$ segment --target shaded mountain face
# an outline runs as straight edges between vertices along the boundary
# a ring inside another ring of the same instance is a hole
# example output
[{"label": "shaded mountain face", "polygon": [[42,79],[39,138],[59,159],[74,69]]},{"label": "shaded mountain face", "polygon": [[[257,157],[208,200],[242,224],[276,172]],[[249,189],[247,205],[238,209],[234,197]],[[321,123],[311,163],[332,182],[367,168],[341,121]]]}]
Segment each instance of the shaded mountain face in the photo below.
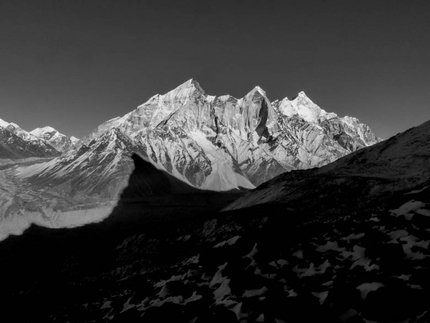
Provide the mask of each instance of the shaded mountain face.
[{"label": "shaded mountain face", "polygon": [[146,196],[175,194],[194,193],[200,192],[199,190],[174,177],[168,173],[160,170],[137,154],[135,152],[131,157],[134,164],[134,169],[132,175],[129,179],[128,184],[121,194],[121,201],[132,200],[140,200]]},{"label": "shaded mountain face", "polygon": [[75,146],[80,140],[73,136],[69,137],[58,132],[57,130],[51,127],[47,126],[42,128],[36,128],[29,133],[35,136],[46,141],[59,152],[64,152]]},{"label": "shaded mountain face", "polygon": [[0,159],[19,159],[33,157],[55,157],[59,155],[59,152],[47,142],[27,132],[14,123],[9,123],[1,119],[0,120]]},{"label": "shaded mountain face", "polygon": [[[73,229],[51,230],[34,226],[22,236],[9,238],[0,244],[0,253],[5,265],[0,267],[0,276],[9,278],[1,287],[6,300],[3,307],[21,321],[39,318],[44,321],[93,322],[245,322],[429,322],[430,285],[427,278],[430,267],[430,163],[430,121],[375,146],[365,148],[320,169],[292,171],[277,177],[229,205],[224,212],[216,212],[220,204],[213,208],[204,202],[205,209],[186,215],[179,205],[206,200],[204,195],[185,194],[174,201],[173,177],[157,169],[142,158],[133,157],[135,168],[113,216],[100,223]],[[165,201],[177,206],[166,214]],[[133,208],[135,196],[140,196],[142,203]]]}]

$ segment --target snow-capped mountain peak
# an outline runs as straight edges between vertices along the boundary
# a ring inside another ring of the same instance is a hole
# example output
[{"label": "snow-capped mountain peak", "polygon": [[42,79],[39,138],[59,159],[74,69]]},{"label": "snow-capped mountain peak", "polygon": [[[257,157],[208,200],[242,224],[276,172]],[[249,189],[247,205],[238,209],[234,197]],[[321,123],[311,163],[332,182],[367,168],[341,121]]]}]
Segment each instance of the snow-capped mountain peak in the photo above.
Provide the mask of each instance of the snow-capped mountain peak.
[{"label": "snow-capped mountain peak", "polygon": [[9,123],[0,118],[0,126],[6,128],[9,124]]},{"label": "snow-capped mountain peak", "polygon": [[38,141],[38,138],[32,134],[24,130],[18,125],[15,123],[9,123],[7,127],[7,129],[19,137],[27,141]]},{"label": "snow-capped mountain peak", "polygon": [[295,99],[298,98],[306,98],[310,100],[307,96],[305,92],[304,91],[300,91],[297,95]]},{"label": "snow-capped mountain peak", "polygon": [[204,94],[205,94],[205,92],[198,81],[192,78],[186,82],[189,83],[190,86],[192,86]]},{"label": "snow-capped mountain peak", "polygon": [[257,86],[259,85],[255,86],[253,90],[250,92],[256,93],[254,92],[259,92],[261,95],[266,96],[266,92],[259,86]]},{"label": "snow-capped mountain peak", "polygon": [[293,100],[289,100],[286,96],[282,101],[275,101],[274,103],[282,115],[289,117],[296,115],[306,121],[317,125],[320,121],[337,117],[337,114],[333,113],[328,113],[313,102],[305,93],[306,92],[301,91]]},{"label": "snow-capped mountain peak", "polygon": [[20,126],[15,123],[11,122],[10,124],[9,122],[9,126],[11,126],[16,129],[21,129]]},{"label": "snow-capped mountain peak", "polygon": [[73,145],[76,145],[80,140],[80,139],[73,136],[71,136],[70,139]]},{"label": "snow-capped mountain peak", "polygon": [[205,92],[197,81],[193,79],[189,79],[189,80],[185,82],[166,94],[161,97],[166,98],[164,99],[185,98],[183,99],[190,98],[196,92],[201,95],[205,95]]},{"label": "snow-capped mountain peak", "polygon": [[0,141],[0,159],[7,158],[17,159],[31,157],[52,157],[58,155],[58,151],[52,147],[49,143],[24,130],[18,125],[12,122],[7,122],[0,118],[0,128],[1,132]]},{"label": "snow-capped mountain peak", "polygon": [[256,100],[261,99],[263,98],[267,100],[266,93],[261,87],[257,85],[247,94],[246,94],[245,98],[249,99],[250,100]]},{"label": "snow-capped mountain peak", "polygon": [[50,126],[44,126],[46,127],[36,128],[30,132],[31,135],[44,140],[47,142],[57,150],[61,152],[64,152],[69,149],[76,145],[79,140],[73,140],[67,136],[59,132],[54,128]]},{"label": "snow-capped mountain peak", "polygon": [[48,126],[44,126],[46,127],[38,128],[37,128],[31,131],[30,133],[38,137],[40,137],[47,133],[56,132],[58,131],[52,127]]}]

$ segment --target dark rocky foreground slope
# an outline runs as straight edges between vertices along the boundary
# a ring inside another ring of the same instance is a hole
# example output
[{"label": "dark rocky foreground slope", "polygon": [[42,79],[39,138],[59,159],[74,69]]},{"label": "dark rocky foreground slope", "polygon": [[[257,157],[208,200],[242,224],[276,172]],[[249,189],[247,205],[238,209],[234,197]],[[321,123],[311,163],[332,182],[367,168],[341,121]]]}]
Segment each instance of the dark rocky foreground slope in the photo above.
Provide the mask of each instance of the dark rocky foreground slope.
[{"label": "dark rocky foreground slope", "polygon": [[[183,245],[177,241],[178,230],[185,231],[190,223],[194,226],[192,219],[199,215],[203,218],[209,217],[234,200],[243,192],[237,190],[223,193],[199,190],[186,184],[165,172],[160,171],[137,155],[132,155],[135,168],[117,206],[109,217],[102,222],[71,229],[51,229],[33,225],[21,236],[11,236],[0,243],[0,277],[7,277],[0,292],[1,310],[22,322],[39,318],[45,321],[56,320],[65,321],[64,315],[76,315],[76,321],[90,321],[90,312],[83,314],[78,308],[85,302],[98,299],[105,293],[116,293],[124,287],[117,281],[123,281],[127,284],[141,274],[149,274],[170,266],[180,260],[185,255],[181,252]],[[193,253],[197,249],[189,248],[187,255]]]},{"label": "dark rocky foreground slope", "polygon": [[[371,148],[366,148],[321,169],[292,172],[276,178],[230,204],[238,195],[196,191],[193,187],[185,194],[177,194],[186,187],[174,190],[175,185],[165,173],[155,172],[139,159],[135,158],[136,168],[114,214],[103,222],[75,229],[50,230],[34,226],[22,236],[9,238],[0,244],[1,276],[7,278],[1,290],[3,300],[2,309],[13,314],[17,321],[37,320],[64,322],[378,322],[430,322],[430,287],[426,280],[430,267],[430,175],[429,122]],[[160,186],[151,189],[142,179],[151,176]],[[218,212],[222,207],[229,211]]]}]

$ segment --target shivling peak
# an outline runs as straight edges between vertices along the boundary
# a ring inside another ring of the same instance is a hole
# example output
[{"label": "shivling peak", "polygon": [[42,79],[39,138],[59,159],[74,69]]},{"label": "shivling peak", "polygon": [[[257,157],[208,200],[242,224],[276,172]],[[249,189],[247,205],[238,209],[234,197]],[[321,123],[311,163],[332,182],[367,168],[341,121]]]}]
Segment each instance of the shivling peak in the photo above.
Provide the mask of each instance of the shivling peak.
[{"label": "shivling peak", "polygon": [[205,95],[205,93],[198,83],[198,82],[190,78],[189,80],[181,84],[172,90],[163,95],[155,96],[150,99],[156,102],[160,100],[169,101],[174,101],[178,99],[182,101],[186,100],[195,95]]},{"label": "shivling peak", "polygon": [[174,92],[175,93],[188,94],[196,90],[197,90],[203,94],[205,94],[205,92],[201,86],[200,85],[198,81],[192,78],[191,78],[177,87],[173,90],[168,93]]}]

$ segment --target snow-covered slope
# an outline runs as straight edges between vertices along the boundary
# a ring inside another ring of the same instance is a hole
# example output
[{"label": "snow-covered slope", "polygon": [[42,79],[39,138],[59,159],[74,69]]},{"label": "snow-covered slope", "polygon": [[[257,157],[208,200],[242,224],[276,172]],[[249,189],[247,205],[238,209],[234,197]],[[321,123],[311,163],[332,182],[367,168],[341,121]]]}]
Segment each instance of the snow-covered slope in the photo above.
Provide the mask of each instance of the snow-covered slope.
[{"label": "snow-covered slope", "polygon": [[23,163],[6,167],[0,177],[4,190],[0,196],[0,240],[11,234],[21,234],[30,224],[34,223],[48,227],[69,227],[98,221],[110,214],[122,190],[127,184],[129,175],[133,170],[133,162],[129,157],[135,150],[131,143],[129,138],[121,134],[118,130],[113,129],[101,137],[76,151],[72,149],[64,153],[57,158],[43,162],[31,163]]},{"label": "snow-covered slope", "polygon": [[46,141],[57,150],[60,152],[64,152],[76,145],[80,140],[75,137],[69,137],[59,132],[55,129],[49,126],[40,128],[36,128],[29,133],[35,136]]},{"label": "snow-covered slope", "polygon": [[58,151],[47,142],[39,138],[24,130],[14,123],[10,123],[0,119],[0,159],[17,159],[31,157],[54,157],[59,155]]},{"label": "snow-covered slope", "polygon": [[100,201],[103,200],[111,200],[115,199],[126,184],[128,175],[132,172],[132,163],[129,157],[135,150],[129,138],[125,136],[117,129],[113,129],[105,133],[96,141],[90,142],[88,146],[82,146],[77,150],[70,150],[59,157],[50,161],[29,166],[18,167],[16,173],[19,178],[26,178],[32,183],[42,187],[48,183],[57,192],[72,199],[82,200],[88,198],[95,198]]}]

